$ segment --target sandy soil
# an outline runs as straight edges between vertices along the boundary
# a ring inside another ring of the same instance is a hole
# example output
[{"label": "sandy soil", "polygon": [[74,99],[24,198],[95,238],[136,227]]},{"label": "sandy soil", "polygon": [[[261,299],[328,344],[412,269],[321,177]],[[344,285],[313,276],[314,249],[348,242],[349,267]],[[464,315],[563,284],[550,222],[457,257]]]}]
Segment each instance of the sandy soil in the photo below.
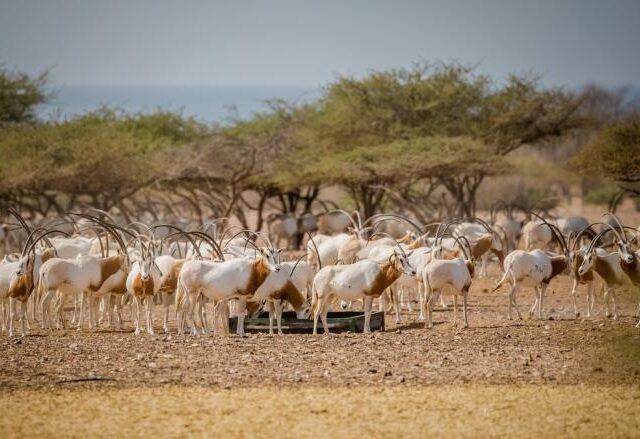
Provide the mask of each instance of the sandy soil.
[{"label": "sandy soil", "polygon": [[54,436],[61,437],[109,436],[114,437],[182,436],[249,437],[392,437],[424,437],[428,434],[443,434],[467,437],[503,437],[507,435],[521,437],[634,437],[640,433],[640,389],[636,386],[497,386],[468,385],[464,386],[413,386],[404,388],[294,387],[221,390],[201,387],[183,387],[83,390],[43,392],[31,391],[0,397],[0,407],[6,415],[0,423],[0,437]]},{"label": "sandy soil", "polygon": [[[0,437],[42,435],[49,431],[71,436],[128,431],[137,436],[155,432],[232,433],[242,436],[278,432],[286,437],[345,432],[396,433],[408,436],[442,431],[493,436],[515,432],[533,437],[537,433],[592,436],[606,432],[612,436],[639,436],[640,329],[634,328],[638,296],[631,290],[619,291],[619,320],[603,318],[601,296],[593,320],[573,319],[569,279],[565,277],[552,282],[545,304],[545,320],[510,321],[506,319],[506,290],[490,293],[496,272],[488,279],[479,279],[472,287],[470,305],[470,329],[452,325],[452,308],[435,312],[436,328],[427,331],[415,313],[403,312],[404,323],[396,327],[393,316],[387,316],[388,332],[369,335],[344,333],[332,336],[250,334],[247,338],[214,336],[196,337],[159,334],[134,337],[130,320],[125,331],[34,330],[26,338],[0,336],[0,407],[15,414],[0,420]],[[518,297],[524,316],[533,301],[533,292],[526,288]],[[157,308],[156,330],[161,332],[161,310]],[[585,309],[585,293],[580,291],[579,309]]]}]

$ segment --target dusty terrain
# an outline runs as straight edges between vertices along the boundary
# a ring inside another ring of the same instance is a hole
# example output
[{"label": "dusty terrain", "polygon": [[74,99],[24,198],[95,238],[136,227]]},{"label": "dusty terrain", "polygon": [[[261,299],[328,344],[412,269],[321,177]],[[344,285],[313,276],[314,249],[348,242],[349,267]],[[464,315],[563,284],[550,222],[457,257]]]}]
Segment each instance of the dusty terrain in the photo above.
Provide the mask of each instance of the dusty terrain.
[{"label": "dusty terrain", "polygon": [[[476,280],[470,296],[470,329],[452,325],[452,308],[435,312],[435,329],[425,330],[416,313],[403,312],[404,324],[394,325],[394,316],[387,315],[387,332],[368,335],[344,333],[331,336],[251,334],[247,337],[179,336],[174,333],[134,337],[130,320],[123,331],[33,330],[26,338],[0,338],[0,406],[16,414],[0,421],[0,433],[3,437],[52,431],[75,436],[90,432],[106,434],[117,427],[138,436],[157,431],[165,433],[217,431],[242,435],[277,431],[287,436],[347,431],[415,435],[425,431],[493,434],[551,432],[575,436],[606,431],[622,436],[639,435],[640,395],[640,329],[634,328],[638,296],[631,290],[622,290],[618,296],[620,319],[604,318],[600,296],[592,320],[573,319],[569,279],[564,277],[551,283],[545,304],[545,320],[528,319],[510,321],[506,319],[506,287],[496,293],[489,292],[497,274],[494,270],[490,278]],[[518,297],[523,316],[528,316],[534,293],[526,288]],[[579,310],[585,309],[585,293],[580,290]],[[109,430],[98,422],[108,414]],[[472,414],[467,423],[459,420],[461,413]],[[160,332],[160,309],[157,309],[156,330]],[[539,422],[527,417],[535,412],[542,417]],[[111,424],[112,415],[121,421]]]}]

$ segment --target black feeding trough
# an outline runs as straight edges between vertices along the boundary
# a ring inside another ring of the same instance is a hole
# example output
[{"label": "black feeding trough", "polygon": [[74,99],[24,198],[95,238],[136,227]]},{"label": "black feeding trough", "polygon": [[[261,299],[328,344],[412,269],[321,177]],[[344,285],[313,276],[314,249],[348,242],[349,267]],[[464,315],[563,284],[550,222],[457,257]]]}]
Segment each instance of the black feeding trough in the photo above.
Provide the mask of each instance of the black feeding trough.
[{"label": "black feeding trough", "polygon": [[[346,332],[346,331],[362,333],[364,328],[364,311],[332,311],[328,313],[327,321],[330,332]],[[286,333],[312,333],[313,327],[313,319],[299,319],[294,311],[288,311],[282,313],[282,330]],[[257,317],[251,318],[245,318],[245,331],[250,332],[268,332],[269,328],[269,316],[267,312],[261,312]],[[370,327],[372,331],[385,331],[384,313],[380,311],[376,311],[371,313]],[[229,328],[231,332],[235,332],[237,325],[237,317],[229,318]],[[318,321],[318,332],[323,334],[323,328],[320,318]],[[276,323],[274,319],[274,331],[276,328]]]}]

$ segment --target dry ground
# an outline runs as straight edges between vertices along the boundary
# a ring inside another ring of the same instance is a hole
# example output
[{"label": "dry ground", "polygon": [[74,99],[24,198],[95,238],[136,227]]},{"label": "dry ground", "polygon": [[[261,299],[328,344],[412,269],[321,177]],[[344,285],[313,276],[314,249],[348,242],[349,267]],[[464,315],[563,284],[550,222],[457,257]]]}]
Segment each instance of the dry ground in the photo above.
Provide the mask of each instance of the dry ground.
[{"label": "dry ground", "polygon": [[[159,433],[166,436],[181,433],[227,433],[239,436],[328,436],[332,434],[393,433],[403,436],[417,436],[431,431],[483,436],[516,433],[527,437],[542,433],[567,436],[640,436],[640,329],[633,328],[638,297],[629,289],[619,295],[621,317],[616,321],[602,317],[602,297],[597,304],[597,314],[591,321],[574,320],[568,277],[553,281],[545,305],[546,320],[506,321],[506,288],[497,293],[489,292],[495,278],[475,282],[470,297],[470,329],[452,325],[452,308],[435,312],[436,328],[426,331],[413,313],[404,312],[405,323],[396,328],[393,316],[387,316],[388,332],[369,335],[347,333],[331,336],[250,334],[247,338],[227,337],[190,337],[175,334],[133,337],[130,321],[125,331],[44,331],[35,329],[25,338],[0,337],[0,408],[11,415],[0,420],[0,437],[44,435],[80,436],[129,432],[135,436]],[[532,303],[533,293],[527,288],[518,297],[524,316]],[[585,294],[581,291],[578,307],[584,310]],[[161,331],[159,308],[155,328]]]},{"label": "dry ground", "polygon": [[174,386],[158,388],[56,390],[46,394],[36,391],[9,394],[0,400],[0,410],[14,414],[0,422],[0,437],[44,436],[49,437],[69,436],[152,437],[200,436],[213,437],[421,437],[432,434],[472,437],[634,437],[640,430],[640,389],[636,386],[562,386],[468,385],[454,386],[361,387],[357,388],[316,386],[219,390],[215,388]]}]

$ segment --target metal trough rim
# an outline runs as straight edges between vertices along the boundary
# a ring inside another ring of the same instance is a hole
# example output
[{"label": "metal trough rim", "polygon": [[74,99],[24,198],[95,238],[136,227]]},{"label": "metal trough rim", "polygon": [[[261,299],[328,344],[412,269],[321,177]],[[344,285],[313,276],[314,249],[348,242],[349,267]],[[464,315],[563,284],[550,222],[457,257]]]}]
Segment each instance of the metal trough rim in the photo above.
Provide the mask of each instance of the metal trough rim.
[{"label": "metal trough rim", "polygon": [[[364,321],[364,311],[331,311],[328,313],[327,324],[330,329],[350,330],[357,333],[357,321]],[[282,327],[283,331],[289,330],[304,333],[310,332],[313,326],[313,319],[298,319],[293,311],[283,312]],[[257,318],[245,318],[245,330],[263,331],[268,331],[269,327],[269,323],[268,312],[261,312]],[[381,311],[372,311],[371,315],[372,331],[385,331],[384,313]],[[237,317],[231,317],[229,320],[230,327],[236,327],[237,321]],[[319,321],[319,331],[322,332],[322,326]],[[379,325],[374,324],[379,321]]]}]

